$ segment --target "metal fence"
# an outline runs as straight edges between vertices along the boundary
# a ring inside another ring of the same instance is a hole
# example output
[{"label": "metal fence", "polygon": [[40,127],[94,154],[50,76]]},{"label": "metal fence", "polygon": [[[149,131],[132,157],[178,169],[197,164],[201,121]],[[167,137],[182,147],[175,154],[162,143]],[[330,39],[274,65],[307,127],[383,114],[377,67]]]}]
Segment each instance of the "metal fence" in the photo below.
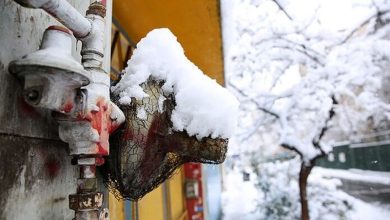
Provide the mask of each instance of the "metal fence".
[{"label": "metal fence", "polygon": [[347,144],[334,147],[332,152],[327,155],[327,157],[321,158],[316,161],[316,165],[323,167],[339,169],[357,169],[379,171],[390,171],[390,140],[384,140],[384,141],[364,143],[352,144]]}]

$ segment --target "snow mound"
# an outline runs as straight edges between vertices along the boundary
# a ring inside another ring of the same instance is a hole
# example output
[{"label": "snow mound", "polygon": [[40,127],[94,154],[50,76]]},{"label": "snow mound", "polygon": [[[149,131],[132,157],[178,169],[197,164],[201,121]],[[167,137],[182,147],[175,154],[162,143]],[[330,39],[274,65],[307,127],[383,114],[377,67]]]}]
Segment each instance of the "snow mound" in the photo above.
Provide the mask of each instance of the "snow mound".
[{"label": "snow mound", "polygon": [[184,55],[184,50],[178,42],[176,38],[169,29],[162,28],[153,30],[137,44],[137,48],[128,62],[124,75],[118,84],[113,88],[113,92],[120,97],[119,102],[125,105],[130,103],[132,98],[141,99],[148,96],[140,86],[151,77],[156,80],[164,81],[163,89],[166,94],[174,94],[176,105],[172,113],[171,119],[175,131],[185,131],[191,136],[195,135],[199,138],[210,136],[213,138],[219,137],[228,138],[233,134],[237,123],[238,107],[239,104],[236,98],[214,80],[211,79],[206,75]]}]

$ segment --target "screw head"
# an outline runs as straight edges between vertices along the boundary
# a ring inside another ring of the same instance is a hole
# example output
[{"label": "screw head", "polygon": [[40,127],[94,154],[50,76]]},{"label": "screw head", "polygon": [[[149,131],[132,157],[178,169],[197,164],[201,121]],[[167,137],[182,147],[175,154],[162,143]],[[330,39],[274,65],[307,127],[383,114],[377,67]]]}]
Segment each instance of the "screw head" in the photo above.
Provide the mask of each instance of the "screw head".
[{"label": "screw head", "polygon": [[36,104],[34,105],[38,104],[41,98],[41,92],[37,89],[35,88],[31,88],[24,91],[24,97],[27,102],[31,104]]}]

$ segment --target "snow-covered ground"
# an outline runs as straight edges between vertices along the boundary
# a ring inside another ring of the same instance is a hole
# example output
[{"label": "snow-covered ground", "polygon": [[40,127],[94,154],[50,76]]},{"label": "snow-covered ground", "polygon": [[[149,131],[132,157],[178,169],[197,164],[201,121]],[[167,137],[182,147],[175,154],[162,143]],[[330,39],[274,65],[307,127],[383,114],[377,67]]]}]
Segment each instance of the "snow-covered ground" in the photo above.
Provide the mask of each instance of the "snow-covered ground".
[{"label": "snow-covered ground", "polygon": [[390,174],[389,172],[367,171],[369,170],[352,169],[346,170],[332,169],[320,167],[317,167],[313,168],[312,173],[310,177],[312,179],[319,177],[330,178],[338,178],[356,181],[358,181],[370,183],[374,183],[390,185]]},{"label": "snow-covered ground", "polygon": [[[380,172],[360,170],[355,169],[349,170],[344,170],[330,169],[318,167],[315,167],[312,172],[309,178],[309,182],[314,183],[326,179],[344,179],[356,181],[363,182],[378,184],[390,184],[390,173],[384,172]],[[353,209],[349,214],[348,219],[355,220],[381,220],[390,219],[390,205],[388,204],[386,205],[378,203],[368,203],[353,197],[340,190],[333,192],[341,198],[347,199],[348,201],[352,203]]]},{"label": "snow-covered ground", "polygon": [[[389,183],[390,177],[389,173],[367,171],[355,170],[340,170],[328,169],[316,167],[309,178],[309,183],[308,188],[310,213],[313,220],[337,220],[341,219],[350,220],[383,220],[390,219],[390,206],[377,203],[368,203],[353,197],[337,188],[342,184],[338,177],[352,180],[361,181],[367,180],[373,183]],[[241,171],[237,169],[227,169],[226,176],[224,179],[225,185],[222,200],[224,220],[256,220],[283,219],[287,220],[294,219],[299,219],[299,210],[296,210],[297,204],[286,207],[286,213],[282,216],[278,216],[274,213],[269,216],[264,215],[265,210],[264,206],[268,207],[273,204],[260,204],[271,200],[264,199],[264,193],[256,185],[257,178],[256,174],[251,173],[250,181],[243,181],[243,175]],[[275,175],[270,175],[268,180],[273,183],[280,182],[280,186],[276,186],[270,190],[289,192],[289,198],[292,202],[299,203],[297,193],[298,184],[295,179],[281,178],[289,174],[286,172]],[[295,162],[283,162],[281,163],[267,164],[278,168],[272,168],[271,171],[277,172],[284,169],[288,166],[293,167]],[[264,167],[264,172],[270,171],[268,167]],[[276,195],[279,192],[275,192],[271,197]]]},{"label": "snow-covered ground", "polygon": [[235,171],[233,172],[229,172],[224,179],[225,184],[225,188],[222,197],[222,203],[224,216],[223,220],[247,220],[256,219],[256,216],[254,212],[256,208],[256,201],[259,197],[258,192],[254,185],[254,183],[250,181],[244,182],[242,177],[242,173]]}]

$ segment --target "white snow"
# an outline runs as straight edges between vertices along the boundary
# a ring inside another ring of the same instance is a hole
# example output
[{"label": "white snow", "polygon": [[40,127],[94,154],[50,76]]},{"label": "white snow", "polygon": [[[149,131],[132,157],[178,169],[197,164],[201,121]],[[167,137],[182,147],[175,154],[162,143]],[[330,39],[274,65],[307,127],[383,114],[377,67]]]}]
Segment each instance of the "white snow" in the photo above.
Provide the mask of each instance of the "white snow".
[{"label": "white snow", "polygon": [[140,107],[137,109],[137,117],[140,119],[145,120],[147,119],[147,115],[145,109],[146,108]]},{"label": "white snow", "polygon": [[163,112],[163,104],[166,99],[163,95],[160,95],[158,101],[158,110],[159,112]]},{"label": "white snow", "polygon": [[357,199],[353,197],[349,196],[351,201],[353,201],[354,207],[355,207],[354,212],[350,214],[350,218],[348,219],[355,220],[382,220],[389,219],[390,215],[390,211],[386,206],[380,205],[370,204]]},{"label": "white snow", "polygon": [[[382,95],[388,86],[385,82],[390,76],[388,69],[390,57],[390,42],[386,36],[390,31],[388,24],[377,30],[373,16],[379,11],[388,11],[389,2],[381,0],[364,0],[360,1],[346,0],[342,2],[335,0],[324,1],[320,0],[274,1],[237,1],[227,0],[222,2],[225,56],[225,64],[227,75],[227,84],[241,101],[240,114],[242,119],[235,138],[249,146],[263,151],[274,152],[263,148],[277,148],[282,144],[287,144],[301,153],[304,161],[309,161],[323,152],[328,152],[332,149],[330,142],[344,140],[353,134],[361,134],[383,125],[390,120],[390,106],[386,95]],[[329,127],[322,138],[318,141],[319,135],[324,127]],[[331,121],[327,121],[332,107],[335,114]],[[282,4],[286,13],[282,12],[275,2]],[[273,138],[272,144],[265,143],[261,139],[268,139]],[[333,104],[331,97],[335,97],[338,104]],[[371,17],[367,25],[359,26]],[[350,35],[354,30],[359,30],[354,34]]]},{"label": "white snow", "polygon": [[224,220],[239,220],[237,219],[245,220],[256,219],[256,214],[254,213],[256,209],[256,200],[258,200],[259,196],[258,192],[254,185],[254,183],[250,181],[246,182],[242,181],[242,173],[236,171],[232,171],[226,176],[225,183],[225,190],[222,195],[222,204],[224,212]]},{"label": "white snow", "polygon": [[238,110],[238,102],[234,96],[228,91],[206,75],[185,56],[183,49],[169,29],[162,28],[153,30],[137,44],[137,48],[134,52],[125,70],[125,74],[118,84],[113,88],[113,92],[120,96],[120,104],[129,104],[132,98],[141,99],[147,96],[140,86],[143,83],[150,77],[156,80],[164,81],[163,89],[165,93],[174,93],[176,105],[172,113],[171,119],[175,131],[185,131],[190,135],[194,135],[198,138],[210,136],[213,138],[219,137],[228,138],[232,135],[236,127]]},{"label": "white snow", "polygon": [[[253,172],[249,172],[251,177],[249,181],[245,182],[242,177],[242,170],[248,171],[247,167],[243,167],[237,166],[233,169],[227,168],[227,174],[225,180],[225,190],[222,197],[223,213],[223,220],[233,220],[237,219],[250,220],[293,219],[300,219],[298,180],[299,164],[299,158],[280,162],[280,161],[258,164],[258,175]],[[390,215],[390,207],[382,204],[376,203],[369,204],[350,195],[337,188],[343,184],[337,176],[344,177],[352,180],[360,176],[357,180],[362,179],[366,180],[373,177],[379,177],[380,173],[360,170],[341,171],[332,169],[326,169],[315,167],[309,177],[307,190],[309,202],[310,216],[312,220],[377,220],[388,219]],[[378,178],[372,181],[378,183],[386,183],[382,179]],[[389,172],[385,176],[389,177]]]},{"label": "white snow", "polygon": [[352,180],[360,182],[386,184],[390,184],[390,173],[354,169],[348,170],[340,170],[323,168],[319,167],[315,167],[312,171],[312,173],[309,177],[309,182],[313,185],[322,185],[333,188],[332,194],[341,201],[341,200],[348,201],[352,206],[350,211],[349,211],[346,219],[351,220],[371,220],[388,219],[390,216],[390,206],[378,203],[368,203],[358,199],[336,188],[342,183],[338,179],[345,179]]},{"label": "white snow", "polygon": [[390,173],[388,172],[371,171],[356,169],[343,170],[331,169],[320,167],[317,167],[313,168],[312,173],[310,178],[315,178],[319,176],[324,177],[333,178],[337,178],[351,180],[362,182],[371,183],[377,183],[390,185]]},{"label": "white snow", "polygon": [[[390,80],[390,40],[389,0],[347,0],[343,1],[331,0],[222,0],[222,7],[225,61],[227,85],[240,100],[240,118],[238,131],[229,144],[232,160],[227,166],[227,175],[224,210],[226,219],[254,219],[258,220],[291,219],[300,219],[300,211],[298,181],[298,174],[301,161],[309,163],[320,154],[330,152],[334,142],[343,141],[355,136],[371,133],[375,130],[388,129],[390,118],[389,86]],[[374,203],[368,204],[349,195],[339,189],[342,183],[341,177],[354,181],[389,184],[388,175],[352,170],[344,171],[319,169],[315,168],[309,178],[307,192],[311,219],[331,220],[342,219],[354,220],[366,219],[371,220],[390,219],[390,207]],[[301,155],[290,162],[264,163],[266,157],[273,154],[287,144]],[[237,169],[246,170],[246,166],[252,166],[254,175],[250,183],[242,181]],[[241,207],[246,206],[255,206],[250,202],[255,202],[257,215]],[[249,193],[242,189],[243,184],[247,187],[254,187],[257,192]],[[345,155],[338,159],[345,160]],[[383,12],[383,16],[377,17]]]}]

